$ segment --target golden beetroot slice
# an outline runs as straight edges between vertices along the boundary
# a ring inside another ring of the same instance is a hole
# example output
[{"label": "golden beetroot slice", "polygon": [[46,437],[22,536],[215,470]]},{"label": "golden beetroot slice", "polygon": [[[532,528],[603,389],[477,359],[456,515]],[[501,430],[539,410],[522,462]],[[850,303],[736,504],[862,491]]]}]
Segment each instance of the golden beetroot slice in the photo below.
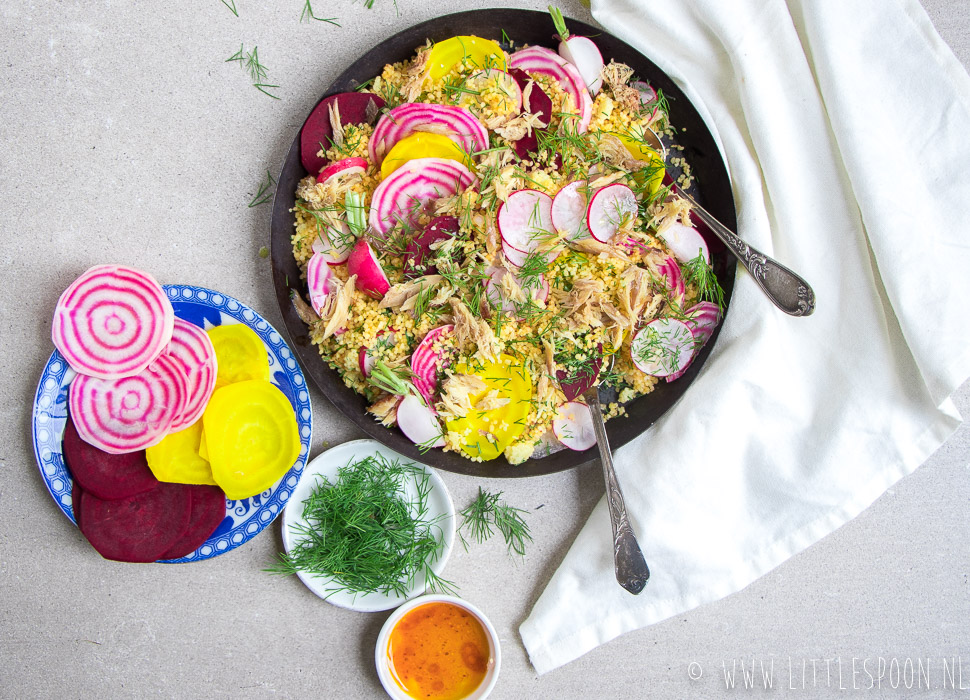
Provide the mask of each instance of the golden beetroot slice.
[{"label": "golden beetroot slice", "polygon": [[124,499],[116,500],[101,499],[86,491],[81,500],[80,530],[103,558],[119,561],[144,563],[156,561],[181,537],[189,525],[191,510],[191,489],[185,485],[160,482],[153,490]]},{"label": "golden beetroot slice", "polygon": [[385,101],[379,96],[366,93],[351,92],[333,95],[323,99],[309,115],[301,131],[301,161],[309,174],[316,175],[328,164],[327,159],[316,155],[320,150],[327,151],[333,144],[333,128],[330,113],[331,107],[335,107],[341,125],[373,123],[379,112],[385,105]]},{"label": "golden beetroot slice", "polygon": [[208,485],[189,485],[185,487],[191,491],[191,508],[190,519],[188,527],[179,539],[157,558],[161,560],[177,559],[188,555],[201,546],[216,529],[226,516],[226,496],[220,487]]},{"label": "golden beetroot slice", "polygon": [[[159,483],[149,468],[143,451],[120,454],[110,454],[88,443],[81,438],[70,415],[66,424],[63,445],[63,453],[66,464],[77,484],[86,491],[101,499],[108,500],[124,499],[153,489]],[[78,511],[75,503],[75,518]]]}]

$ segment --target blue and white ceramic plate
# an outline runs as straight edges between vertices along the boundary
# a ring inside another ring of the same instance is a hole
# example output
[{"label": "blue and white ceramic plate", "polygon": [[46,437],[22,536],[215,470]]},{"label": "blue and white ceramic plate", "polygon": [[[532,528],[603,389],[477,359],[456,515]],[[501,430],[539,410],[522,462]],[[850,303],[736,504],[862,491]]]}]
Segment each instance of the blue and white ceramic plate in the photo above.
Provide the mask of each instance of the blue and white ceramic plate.
[{"label": "blue and white ceramic plate", "polygon": [[[233,297],[204,288],[186,285],[163,285],[177,316],[204,329],[241,322],[254,330],[267,348],[271,380],[289,399],[295,410],[301,439],[301,450],[297,461],[278,483],[259,495],[241,500],[227,501],[226,517],[204,544],[186,557],[169,561],[179,563],[208,559],[238,547],[258,534],[278,516],[298,484],[308,456],[312,430],[312,414],[306,382],[294,355],[278,332],[258,313]],[[55,350],[44,368],[35,397],[32,420],[34,450],[41,474],[51,495],[64,514],[76,524],[71,495],[73,480],[62,455],[62,443],[67,417],[68,388],[75,375],[59,352]]]}]

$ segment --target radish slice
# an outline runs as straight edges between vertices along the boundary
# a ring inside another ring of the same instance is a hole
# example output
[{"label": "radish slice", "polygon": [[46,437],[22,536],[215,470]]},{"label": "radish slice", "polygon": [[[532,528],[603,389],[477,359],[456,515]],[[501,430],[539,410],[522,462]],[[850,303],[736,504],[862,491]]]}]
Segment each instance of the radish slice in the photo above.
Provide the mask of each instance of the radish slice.
[{"label": "radish slice", "polygon": [[330,295],[336,291],[340,285],[340,281],[332,270],[330,260],[326,254],[314,253],[307,265],[306,277],[310,302],[313,309],[319,314]]},{"label": "radish slice", "polygon": [[343,264],[347,260],[355,242],[355,238],[346,222],[341,222],[339,232],[336,228],[320,232],[311,245],[311,250],[315,253],[323,254],[328,265],[336,265]]},{"label": "radish slice", "polygon": [[670,318],[662,318],[650,322],[635,334],[631,342],[631,356],[635,365],[644,373],[652,376],[665,377],[685,369],[690,362],[694,352],[694,338],[690,329],[684,322]]},{"label": "radish slice", "polygon": [[508,272],[505,268],[493,266],[486,269],[485,273],[488,277],[485,282],[485,289],[486,297],[493,308],[499,309],[505,314],[512,314],[515,310],[514,303],[503,293],[502,280]]},{"label": "radish slice", "polygon": [[146,448],[162,440],[174,422],[184,411],[186,396],[186,381],[177,362],[166,355],[160,355],[154,363],[137,375],[114,379],[103,379],[79,374],[71,384],[68,401],[70,413],[81,438],[90,444],[112,454],[121,454]]},{"label": "radish slice", "polygon": [[341,125],[369,123],[385,105],[385,101],[377,95],[357,92],[335,94],[323,99],[309,115],[301,130],[301,160],[308,173],[319,173],[327,164],[327,160],[317,155],[320,150],[326,150],[332,146],[333,131],[330,115],[330,105],[336,105]]},{"label": "radish slice", "polygon": [[415,387],[428,405],[433,404],[435,394],[437,390],[439,374],[448,358],[439,345],[452,333],[455,326],[448,324],[431,330],[415,349],[411,356],[410,365],[413,376],[412,381]]},{"label": "radish slice", "polygon": [[587,226],[587,201],[588,183],[583,181],[575,181],[562,188],[553,199],[551,214],[553,225],[556,230],[565,233],[568,239],[573,241],[587,238],[591,235]]},{"label": "radish slice", "polygon": [[704,238],[695,228],[678,223],[674,224],[664,229],[660,234],[676,258],[683,263],[691,261],[701,254],[709,264],[710,256],[708,247]]},{"label": "radish slice", "polygon": [[672,300],[679,305],[683,303],[683,299],[686,291],[682,273],[679,266],[674,258],[667,256],[662,264],[657,266],[659,272],[664,276],[664,280],[667,288],[670,291]]},{"label": "radish slice", "polygon": [[425,404],[420,397],[410,394],[402,400],[397,409],[397,423],[402,432],[417,445],[424,447],[443,447],[445,443],[441,425],[434,411]]},{"label": "radish slice", "polygon": [[176,318],[174,324],[172,340],[168,348],[167,356],[174,360],[181,370],[186,382],[186,401],[181,415],[177,417],[169,428],[169,432],[176,432],[193,424],[200,418],[215,387],[218,366],[215,351],[209,336],[204,330],[192,323]]},{"label": "radish slice", "polygon": [[566,40],[560,42],[558,50],[560,56],[571,64],[575,66],[582,77],[590,95],[595,95],[600,91],[603,81],[601,75],[604,65],[602,54],[591,39],[581,36],[571,36]]},{"label": "radish slice", "polygon": [[384,272],[376,255],[369,243],[364,239],[359,239],[355,245],[347,261],[349,275],[357,275],[357,288],[372,298],[381,299],[390,288],[389,280]]},{"label": "radish slice", "polygon": [[597,444],[590,408],[584,403],[571,401],[560,406],[557,414],[552,423],[553,432],[562,444],[568,448],[577,451],[587,450]]},{"label": "radish slice", "polygon": [[631,221],[636,217],[638,210],[638,204],[635,193],[627,186],[619,183],[615,183],[597,190],[590,201],[587,213],[587,226],[593,237],[602,242],[609,242],[621,226]]},{"label": "radish slice", "polygon": [[[545,127],[550,124],[552,116],[552,100],[542,89],[523,69],[511,68],[508,72],[516,81],[523,94],[524,107],[526,111],[539,117],[536,124],[541,127]],[[532,83],[531,89],[527,89],[530,82]],[[526,100],[526,93],[529,94]]]},{"label": "radish slice", "polygon": [[504,256],[507,262],[514,267],[519,268],[524,265],[528,254],[521,251],[511,246],[505,241],[503,239],[502,247]]},{"label": "radish slice", "polygon": [[592,117],[592,101],[583,78],[573,65],[561,58],[556,52],[544,47],[534,46],[516,52],[510,56],[509,67],[519,69],[529,73],[536,73],[551,77],[558,81],[562,89],[573,98],[573,103],[579,117],[575,132],[581,134],[586,132]]},{"label": "radish slice", "polygon": [[397,169],[379,184],[372,196],[369,218],[370,226],[379,233],[386,233],[400,222],[414,227],[426,207],[439,198],[453,195],[470,187],[477,179],[466,166],[453,160],[437,158],[418,158]]},{"label": "radish slice", "polygon": [[534,190],[526,190],[514,191],[498,209],[497,224],[504,243],[524,253],[529,253],[538,249],[540,245],[554,235],[554,229],[552,217],[552,198],[547,194]]},{"label": "radish slice", "polygon": [[384,157],[397,142],[417,131],[424,131],[444,134],[456,141],[463,151],[469,154],[488,149],[489,145],[488,131],[471,112],[463,107],[422,103],[405,103],[390,110],[378,120],[368,145],[370,160],[375,166],[380,166]]},{"label": "radish slice", "polygon": [[[720,319],[720,311],[716,304],[707,301],[703,301],[688,309],[685,313],[686,318],[685,323],[691,331],[694,339],[694,346],[695,352],[705,345],[712,335]],[[670,382],[682,376],[687,368],[685,368],[668,376],[665,381]]]},{"label": "radish slice", "polygon": [[355,174],[363,174],[367,171],[368,163],[366,159],[359,157],[350,157],[341,160],[327,166],[322,169],[316,179],[317,183],[324,183],[330,179],[339,175],[345,176]]},{"label": "radish slice", "polygon": [[363,345],[359,350],[359,367],[364,377],[368,377],[376,363],[376,357],[374,351],[377,346],[393,347],[396,342],[396,335],[394,331],[380,331],[377,335],[376,346],[369,348]]},{"label": "radish slice", "polygon": [[55,308],[52,327],[52,341],[71,367],[79,373],[107,379],[129,376],[142,372],[166,349],[171,339],[175,313],[161,285],[148,273],[118,265],[100,265],[91,268],[81,275],[62,293]]}]

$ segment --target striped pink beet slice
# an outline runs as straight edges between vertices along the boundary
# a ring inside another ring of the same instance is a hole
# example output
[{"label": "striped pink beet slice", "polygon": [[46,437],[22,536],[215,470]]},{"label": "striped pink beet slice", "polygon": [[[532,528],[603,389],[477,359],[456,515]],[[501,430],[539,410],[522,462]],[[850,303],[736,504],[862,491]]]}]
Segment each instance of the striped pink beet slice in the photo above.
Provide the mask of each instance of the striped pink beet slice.
[{"label": "striped pink beet slice", "polygon": [[214,389],[217,375],[217,360],[214,348],[208,334],[196,325],[176,317],[171,341],[167,354],[180,368],[186,380],[187,388],[185,405],[181,415],[177,417],[168,432],[175,432],[184,429],[196,422],[201,416]]}]

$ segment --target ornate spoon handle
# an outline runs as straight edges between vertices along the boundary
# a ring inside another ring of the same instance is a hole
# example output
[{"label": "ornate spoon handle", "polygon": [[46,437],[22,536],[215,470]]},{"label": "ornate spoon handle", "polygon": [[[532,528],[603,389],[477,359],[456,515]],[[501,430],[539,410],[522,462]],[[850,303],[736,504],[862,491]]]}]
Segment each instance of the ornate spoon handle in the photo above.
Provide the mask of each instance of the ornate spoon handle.
[{"label": "ornate spoon handle", "polygon": [[623,497],[614,469],[611,450],[608,441],[600,407],[597,387],[592,387],[583,394],[592,416],[606,484],[606,494],[613,534],[615,575],[618,582],[626,590],[635,595],[642,591],[650,575],[649,570],[630,524]]},{"label": "ornate spoon handle", "polygon": [[815,295],[809,284],[800,276],[788,268],[746,243],[735,233],[722,224],[682,189],[678,193],[689,201],[697,214],[743,264],[770,300],[785,313],[795,316],[807,316],[813,313],[815,306]]}]

